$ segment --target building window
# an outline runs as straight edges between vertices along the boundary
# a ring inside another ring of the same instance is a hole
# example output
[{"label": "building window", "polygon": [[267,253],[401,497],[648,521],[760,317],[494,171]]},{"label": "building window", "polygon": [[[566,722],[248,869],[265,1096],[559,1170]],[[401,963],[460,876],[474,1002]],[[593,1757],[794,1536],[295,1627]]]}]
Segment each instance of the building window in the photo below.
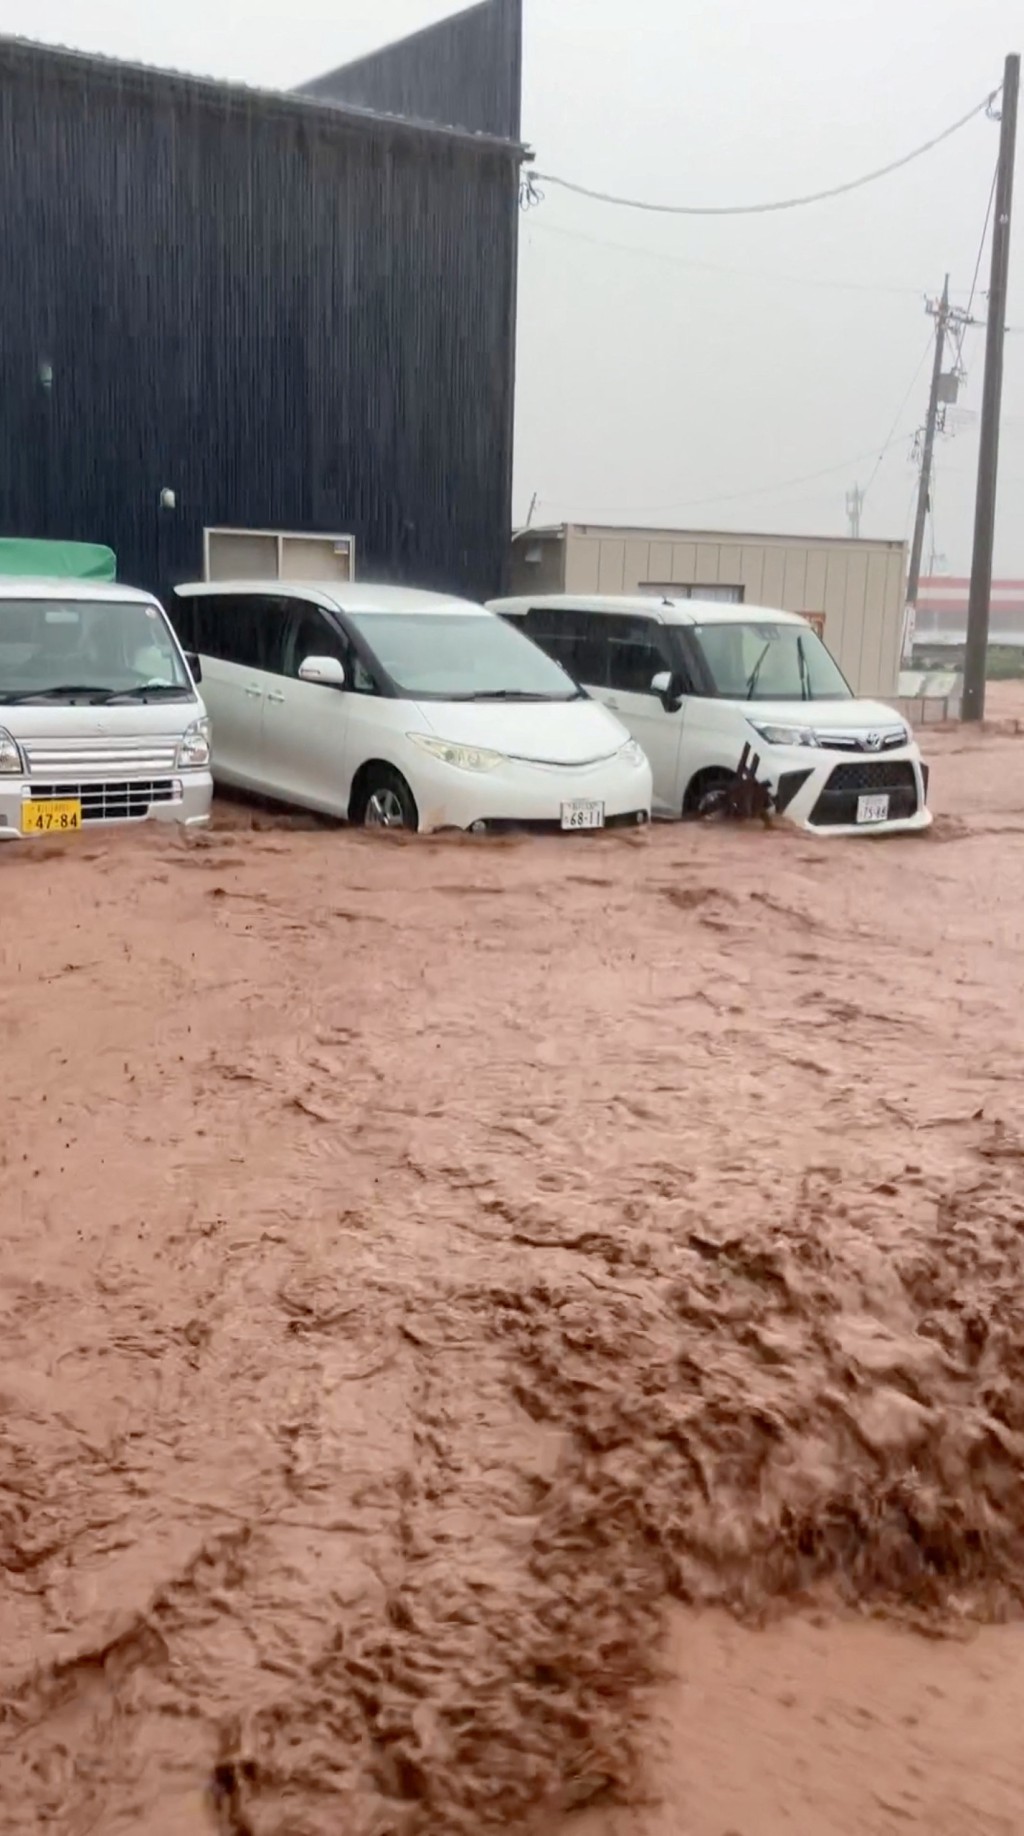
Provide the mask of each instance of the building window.
[{"label": "building window", "polygon": [[745,587],[740,584],[703,584],[695,583],[681,584],[640,582],[639,592],[645,595],[684,599],[695,599],[723,603],[744,603]]}]

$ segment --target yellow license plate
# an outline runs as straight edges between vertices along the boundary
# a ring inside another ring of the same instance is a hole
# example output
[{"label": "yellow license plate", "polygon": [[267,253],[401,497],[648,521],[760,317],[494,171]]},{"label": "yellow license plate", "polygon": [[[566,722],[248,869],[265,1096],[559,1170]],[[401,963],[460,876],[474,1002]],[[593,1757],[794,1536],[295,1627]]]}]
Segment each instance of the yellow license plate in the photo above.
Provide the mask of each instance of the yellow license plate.
[{"label": "yellow license plate", "polygon": [[21,810],[21,829],[24,834],[60,833],[76,831],[82,827],[82,807],[80,799],[37,799],[23,802]]}]

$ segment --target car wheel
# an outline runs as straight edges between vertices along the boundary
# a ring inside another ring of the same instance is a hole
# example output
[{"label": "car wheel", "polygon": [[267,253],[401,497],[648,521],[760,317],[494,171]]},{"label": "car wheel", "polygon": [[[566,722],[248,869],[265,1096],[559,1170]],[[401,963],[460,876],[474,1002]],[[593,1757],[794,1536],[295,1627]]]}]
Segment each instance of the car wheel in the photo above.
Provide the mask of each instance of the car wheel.
[{"label": "car wheel", "polygon": [[693,820],[711,820],[723,814],[733,780],[731,774],[724,771],[709,771],[701,774],[688,791],[683,813],[684,817]]},{"label": "car wheel", "polygon": [[409,786],[398,772],[386,767],[379,767],[372,770],[365,785],[362,806],[362,824],[368,828],[417,830],[418,826],[418,811]]}]

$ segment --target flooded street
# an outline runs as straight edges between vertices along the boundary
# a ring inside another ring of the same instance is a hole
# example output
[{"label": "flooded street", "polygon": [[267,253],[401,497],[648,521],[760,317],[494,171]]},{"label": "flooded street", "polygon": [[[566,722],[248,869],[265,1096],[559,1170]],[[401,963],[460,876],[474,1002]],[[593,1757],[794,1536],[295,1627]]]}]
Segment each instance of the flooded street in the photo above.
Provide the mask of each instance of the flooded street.
[{"label": "flooded street", "polygon": [[583,1836],[826,1836],[830,1832],[1017,1832],[1024,1826],[1024,1632],[1024,1137],[1019,1006],[1024,946],[1024,748],[1013,690],[1001,692],[988,734],[944,734],[929,745],[937,823],[929,835],[845,845],[785,828],[659,827],[648,835],[494,842],[371,837],[226,813],[198,842],[136,832],[0,852],[0,1036],[8,1096],[0,1147],[0,1830],[250,1836],[461,1836],[487,1829]]}]

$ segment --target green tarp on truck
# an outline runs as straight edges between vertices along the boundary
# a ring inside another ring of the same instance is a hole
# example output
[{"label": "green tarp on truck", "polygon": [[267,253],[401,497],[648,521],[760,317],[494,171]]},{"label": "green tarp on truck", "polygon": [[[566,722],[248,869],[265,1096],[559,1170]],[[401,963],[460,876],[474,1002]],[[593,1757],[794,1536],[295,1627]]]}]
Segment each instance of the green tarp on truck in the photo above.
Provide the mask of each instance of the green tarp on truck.
[{"label": "green tarp on truck", "polygon": [[72,542],[46,541],[0,537],[0,578],[13,576],[107,582],[116,580],[116,557],[111,549],[103,545]]}]

